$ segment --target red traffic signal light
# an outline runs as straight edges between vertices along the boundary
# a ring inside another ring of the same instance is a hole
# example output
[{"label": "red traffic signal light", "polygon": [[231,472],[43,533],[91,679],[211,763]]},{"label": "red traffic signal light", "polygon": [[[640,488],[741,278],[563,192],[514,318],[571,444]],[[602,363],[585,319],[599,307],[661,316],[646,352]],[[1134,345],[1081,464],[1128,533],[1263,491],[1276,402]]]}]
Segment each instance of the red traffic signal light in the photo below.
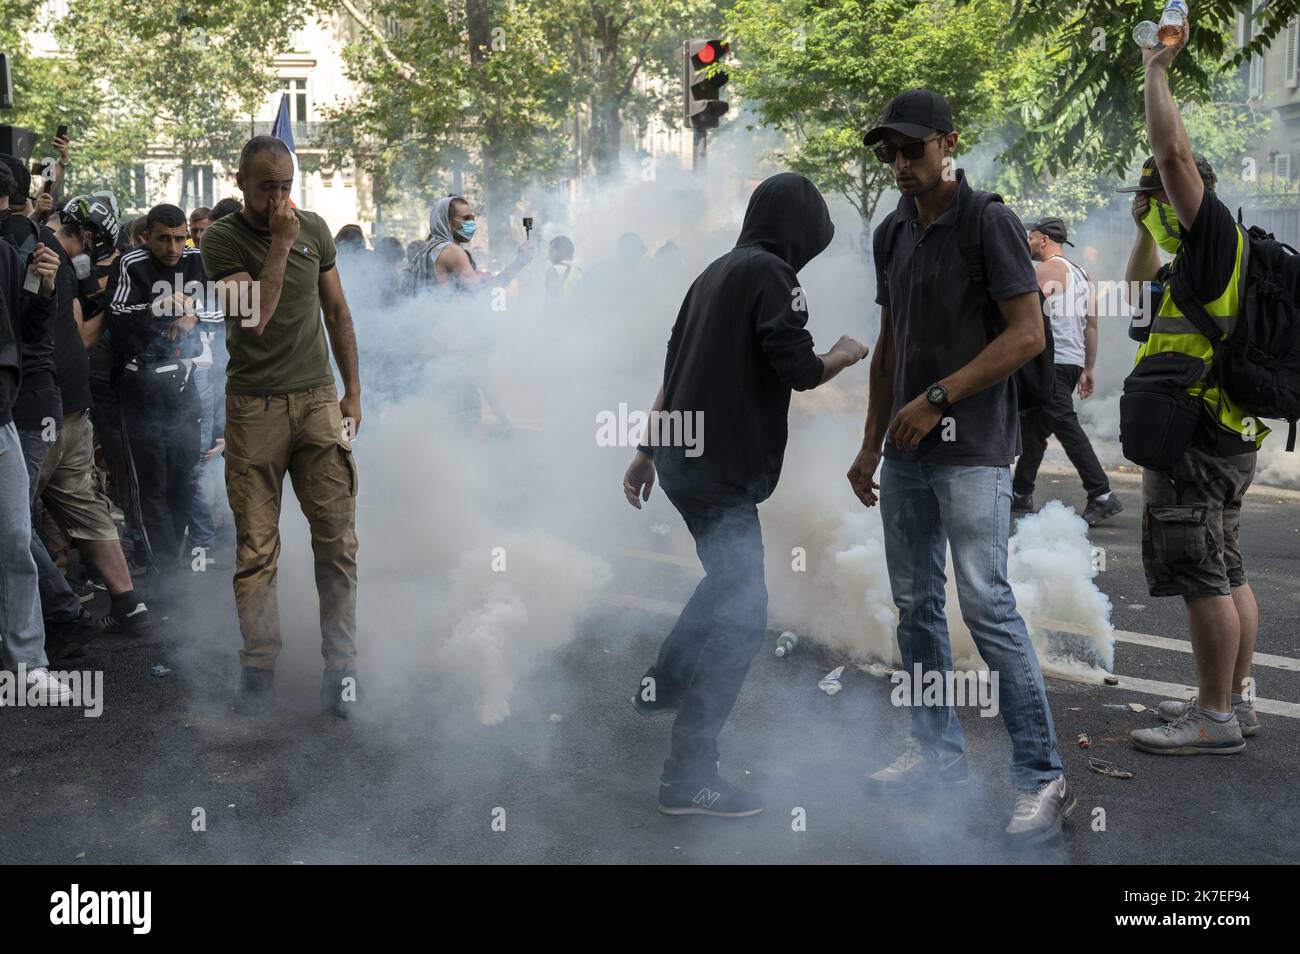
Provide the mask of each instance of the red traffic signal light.
[{"label": "red traffic signal light", "polygon": [[708,75],[703,75],[729,53],[730,43],[718,40],[690,40],[683,43],[684,63],[684,117],[686,126],[697,128],[716,128],[720,116],[727,111],[728,105],[719,98],[720,88],[729,81],[726,72],[715,70]]}]

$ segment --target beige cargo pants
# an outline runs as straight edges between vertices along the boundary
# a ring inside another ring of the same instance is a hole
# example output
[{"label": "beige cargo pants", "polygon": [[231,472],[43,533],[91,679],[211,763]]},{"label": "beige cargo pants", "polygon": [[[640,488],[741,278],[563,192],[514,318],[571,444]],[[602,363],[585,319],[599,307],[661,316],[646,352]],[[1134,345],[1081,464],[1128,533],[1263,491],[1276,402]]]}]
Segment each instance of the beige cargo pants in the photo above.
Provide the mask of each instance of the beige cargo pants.
[{"label": "beige cargo pants", "polygon": [[243,642],[240,661],[245,668],[273,669],[282,646],[276,591],[280,550],[279,521],[284,477],[287,472],[310,528],[325,668],[331,671],[352,671],[355,667],[356,552],[355,502],[358,486],[356,467],[333,384],[276,395],[226,395],[225,480],[236,531],[234,590]]}]

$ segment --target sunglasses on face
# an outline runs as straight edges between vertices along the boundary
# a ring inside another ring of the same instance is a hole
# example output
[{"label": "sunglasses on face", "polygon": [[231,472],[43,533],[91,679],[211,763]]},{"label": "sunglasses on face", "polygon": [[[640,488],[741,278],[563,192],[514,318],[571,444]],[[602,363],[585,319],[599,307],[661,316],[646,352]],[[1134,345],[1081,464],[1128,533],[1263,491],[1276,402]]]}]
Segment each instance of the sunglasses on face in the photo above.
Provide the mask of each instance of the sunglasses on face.
[{"label": "sunglasses on face", "polygon": [[891,164],[900,152],[907,159],[913,161],[921,159],[924,154],[926,146],[932,140],[940,138],[945,134],[940,133],[922,140],[913,140],[906,142],[900,146],[889,143],[883,143],[875,147],[874,152],[878,160],[885,164]]}]

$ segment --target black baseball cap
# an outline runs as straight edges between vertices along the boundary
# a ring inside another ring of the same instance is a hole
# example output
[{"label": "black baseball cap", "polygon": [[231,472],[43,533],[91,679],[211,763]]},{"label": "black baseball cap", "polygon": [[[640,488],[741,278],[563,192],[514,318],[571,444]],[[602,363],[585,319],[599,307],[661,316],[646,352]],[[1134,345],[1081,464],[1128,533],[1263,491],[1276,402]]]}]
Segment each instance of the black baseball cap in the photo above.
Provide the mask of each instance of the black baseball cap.
[{"label": "black baseball cap", "polygon": [[[1137,185],[1121,187],[1115,191],[1119,193],[1128,193],[1147,192],[1161,190],[1163,186],[1155,159],[1153,155],[1144,161]],[[1217,177],[1208,161],[1203,155],[1195,154],[1194,159],[1198,171],[1205,187],[1210,191],[1214,191],[1217,181]]]},{"label": "black baseball cap", "polygon": [[919,89],[908,91],[895,96],[886,107],[879,123],[865,134],[863,141],[865,146],[873,146],[882,140],[886,131],[893,130],[914,139],[923,139],[937,132],[946,133],[952,132],[954,127],[948,102],[941,96],[929,90]]},{"label": "black baseball cap", "polygon": [[1068,241],[1066,224],[1060,217],[1048,216],[1025,226],[1027,232],[1038,231],[1053,241],[1070,245],[1073,247],[1073,243]]}]

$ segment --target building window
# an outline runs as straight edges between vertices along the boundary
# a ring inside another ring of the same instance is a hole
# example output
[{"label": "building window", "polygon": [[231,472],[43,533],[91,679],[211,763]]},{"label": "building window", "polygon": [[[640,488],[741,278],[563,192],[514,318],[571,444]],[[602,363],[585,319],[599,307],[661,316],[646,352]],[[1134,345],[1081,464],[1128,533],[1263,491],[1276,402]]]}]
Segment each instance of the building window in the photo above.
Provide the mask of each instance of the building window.
[{"label": "building window", "polygon": [[1287,153],[1279,153],[1274,156],[1274,174],[1279,184],[1285,187],[1289,187],[1291,175],[1291,154]]},{"label": "building window", "polygon": [[1300,44],[1300,18],[1293,18],[1288,24],[1286,32],[1285,83],[1288,88],[1295,88],[1297,84],[1297,55]]},{"label": "building window", "polygon": [[185,171],[182,186],[182,206],[188,208],[200,206],[211,206],[213,202],[213,196],[214,176],[212,166],[191,166]]},{"label": "building window", "polygon": [[289,94],[289,117],[291,122],[298,123],[307,122],[308,116],[307,80],[303,78],[280,78],[280,92]]},{"label": "building window", "polygon": [[137,208],[145,208],[148,204],[147,179],[146,167],[142,164],[136,164],[129,167],[119,167],[116,173],[116,179],[114,191],[123,207]]}]

